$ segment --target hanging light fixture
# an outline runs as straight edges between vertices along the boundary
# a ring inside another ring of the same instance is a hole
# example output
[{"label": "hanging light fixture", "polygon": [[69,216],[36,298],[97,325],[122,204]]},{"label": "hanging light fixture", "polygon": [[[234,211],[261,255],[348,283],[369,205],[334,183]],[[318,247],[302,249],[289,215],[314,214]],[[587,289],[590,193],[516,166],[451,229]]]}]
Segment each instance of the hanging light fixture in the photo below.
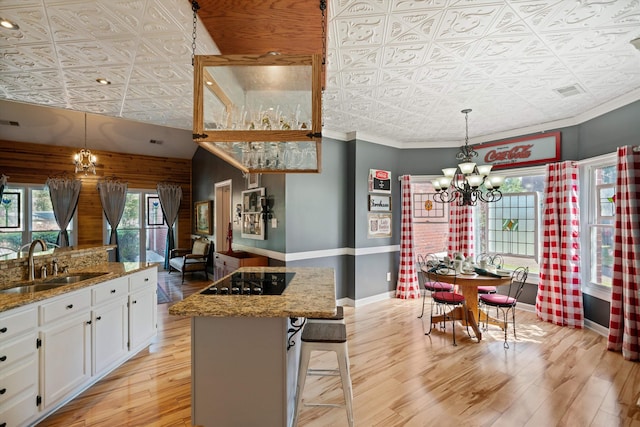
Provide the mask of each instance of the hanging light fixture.
[{"label": "hanging light fixture", "polygon": [[87,116],[85,112],[84,117],[84,148],[74,155],[75,173],[82,172],[86,175],[90,172],[96,175],[96,163],[97,159],[95,155],[92,155],[91,151],[87,147]]},{"label": "hanging light fixture", "polygon": [[461,162],[455,167],[442,169],[444,175],[432,181],[436,193],[433,200],[442,203],[456,203],[460,206],[475,206],[477,201],[486,202],[496,202],[502,198],[502,193],[498,190],[504,181],[504,176],[490,175],[492,165],[477,165],[472,160],[479,155],[473,148],[468,145],[468,114],[472,109],[465,109],[461,111],[465,116],[466,133],[464,146],[460,147],[460,152],[456,154],[456,159]]}]

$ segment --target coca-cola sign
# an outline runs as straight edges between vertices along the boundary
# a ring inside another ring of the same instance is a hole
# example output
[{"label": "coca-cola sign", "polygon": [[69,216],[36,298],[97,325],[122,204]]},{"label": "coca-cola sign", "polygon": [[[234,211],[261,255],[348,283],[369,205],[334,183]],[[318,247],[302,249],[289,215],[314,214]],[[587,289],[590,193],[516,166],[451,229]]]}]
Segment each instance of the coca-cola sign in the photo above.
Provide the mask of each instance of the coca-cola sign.
[{"label": "coca-cola sign", "polygon": [[491,164],[496,168],[504,168],[514,166],[526,166],[544,163],[554,162],[560,160],[561,154],[560,146],[561,136],[561,132],[552,132],[539,135],[519,138],[504,141],[481,144],[473,147],[478,153],[478,157],[474,159],[477,164]]}]

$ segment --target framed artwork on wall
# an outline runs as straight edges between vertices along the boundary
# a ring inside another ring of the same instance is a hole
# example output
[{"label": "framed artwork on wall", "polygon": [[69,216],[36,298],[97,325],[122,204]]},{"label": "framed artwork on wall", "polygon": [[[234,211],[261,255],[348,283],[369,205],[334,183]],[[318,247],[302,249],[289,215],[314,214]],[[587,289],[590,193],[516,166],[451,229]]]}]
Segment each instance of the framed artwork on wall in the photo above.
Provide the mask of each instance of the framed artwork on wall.
[{"label": "framed artwork on wall", "polygon": [[382,195],[368,194],[368,201],[369,211],[374,212],[391,212],[391,195]]},{"label": "framed artwork on wall", "polygon": [[241,237],[260,240],[264,240],[265,236],[264,223],[262,219],[262,209],[260,201],[265,195],[265,187],[248,190],[242,192],[241,232]]},{"label": "framed artwork on wall", "polygon": [[256,173],[248,173],[246,178],[247,180],[247,188],[249,189],[258,188],[260,185],[260,174]]},{"label": "framed artwork on wall", "polygon": [[213,235],[212,224],[212,201],[203,201],[195,202],[195,234]]},{"label": "framed artwork on wall", "polygon": [[368,238],[386,238],[391,237],[392,215],[389,211],[389,213],[368,213]]}]

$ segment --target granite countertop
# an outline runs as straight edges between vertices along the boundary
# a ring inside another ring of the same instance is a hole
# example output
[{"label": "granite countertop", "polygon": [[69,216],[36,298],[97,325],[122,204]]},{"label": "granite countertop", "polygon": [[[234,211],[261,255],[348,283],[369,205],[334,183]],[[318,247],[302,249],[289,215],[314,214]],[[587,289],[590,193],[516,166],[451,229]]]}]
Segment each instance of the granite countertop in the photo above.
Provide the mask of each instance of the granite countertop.
[{"label": "granite countertop", "polygon": [[193,294],[182,301],[172,305],[169,309],[170,314],[179,316],[204,317],[317,317],[324,318],[331,317],[336,314],[335,283],[334,270],[330,268],[288,267],[243,267],[235,271],[253,273],[294,272],[295,276],[281,295],[262,295],[258,296],[236,295],[204,295],[200,293]]},{"label": "granite countertop", "polygon": [[[61,277],[75,275],[82,273],[106,273],[106,274],[79,282],[61,286],[52,289],[22,294],[0,293],[0,312],[5,311],[35,302],[40,301],[107,281],[139,271],[155,267],[159,264],[155,263],[124,262],[107,262],[84,268],[70,269],[69,273],[57,275]],[[17,282],[13,285],[42,283],[42,279],[31,282]],[[55,276],[49,276],[50,279]]]}]

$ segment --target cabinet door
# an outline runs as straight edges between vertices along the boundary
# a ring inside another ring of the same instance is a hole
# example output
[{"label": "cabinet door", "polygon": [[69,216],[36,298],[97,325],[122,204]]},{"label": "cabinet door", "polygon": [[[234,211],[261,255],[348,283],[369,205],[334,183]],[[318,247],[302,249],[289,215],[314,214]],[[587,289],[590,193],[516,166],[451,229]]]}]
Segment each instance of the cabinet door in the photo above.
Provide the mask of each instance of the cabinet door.
[{"label": "cabinet door", "polygon": [[131,351],[138,351],[140,347],[148,344],[149,340],[156,335],[157,327],[157,296],[155,287],[133,293],[129,296],[129,335],[130,345],[129,347]]},{"label": "cabinet door", "polygon": [[91,378],[91,338],[90,313],[88,310],[85,314],[76,316],[59,322],[41,331],[42,346],[41,351],[41,392],[43,399],[43,408],[47,408],[64,398],[80,386],[86,383]]},{"label": "cabinet door", "polygon": [[101,373],[127,354],[128,350],[128,317],[127,298],[116,301],[110,304],[105,304],[95,308],[92,313],[93,341],[93,374],[96,375]]}]

